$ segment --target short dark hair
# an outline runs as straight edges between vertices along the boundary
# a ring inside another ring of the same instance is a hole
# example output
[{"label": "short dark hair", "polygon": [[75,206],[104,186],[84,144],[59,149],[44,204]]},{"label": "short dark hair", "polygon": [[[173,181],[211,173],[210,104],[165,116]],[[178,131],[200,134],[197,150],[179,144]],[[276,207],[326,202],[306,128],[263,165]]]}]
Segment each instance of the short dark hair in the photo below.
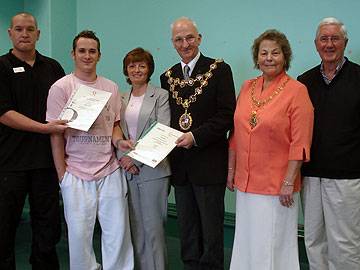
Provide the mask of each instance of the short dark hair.
[{"label": "short dark hair", "polygon": [[149,71],[147,81],[148,83],[150,80],[150,78],[154,71],[155,66],[154,62],[153,57],[149,51],[147,51],[140,47],[134,49],[127,53],[123,60],[123,73],[127,78],[126,82],[127,81],[131,86],[131,82],[128,76],[127,68],[130,63],[139,62],[144,62],[148,65]]},{"label": "short dark hair", "polygon": [[20,12],[18,13],[11,18],[10,23],[10,30],[13,26],[13,19],[17,16],[30,17],[34,19],[34,21],[36,29],[38,29],[38,26],[37,21],[35,17],[35,16],[28,12]]},{"label": "short dark hair", "polygon": [[78,39],[83,38],[93,39],[93,40],[97,41],[97,47],[99,54],[100,52],[100,41],[98,37],[97,37],[95,32],[90,30],[82,30],[78,35],[77,34],[73,40],[73,49],[74,53],[77,45],[77,43]]},{"label": "short dark hair", "polygon": [[254,65],[254,67],[258,69],[258,56],[260,44],[262,41],[267,40],[275,41],[280,47],[284,56],[284,69],[287,70],[290,68],[290,63],[292,59],[292,52],[289,41],[288,40],[285,35],[277,30],[273,29],[269,29],[264,32],[258,37],[254,40],[254,42],[252,46],[252,54]]}]

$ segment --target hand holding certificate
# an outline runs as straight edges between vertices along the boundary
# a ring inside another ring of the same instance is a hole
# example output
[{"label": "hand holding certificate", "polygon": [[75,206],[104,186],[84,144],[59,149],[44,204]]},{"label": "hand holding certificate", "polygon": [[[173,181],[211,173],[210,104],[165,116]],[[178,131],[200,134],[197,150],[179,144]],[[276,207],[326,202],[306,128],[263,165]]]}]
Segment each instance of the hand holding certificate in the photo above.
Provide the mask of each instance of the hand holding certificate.
[{"label": "hand holding certificate", "polygon": [[134,150],[130,151],[127,155],[153,168],[155,168],[172,150],[176,146],[175,142],[183,133],[160,123],[157,123],[150,128],[150,129],[137,143]]},{"label": "hand holding certificate", "polygon": [[58,118],[61,120],[68,120],[67,125],[72,128],[82,130],[87,132],[95,121],[99,115],[109,99],[112,93],[93,88],[83,85],[81,85],[78,89],[74,91],[60,114]]}]

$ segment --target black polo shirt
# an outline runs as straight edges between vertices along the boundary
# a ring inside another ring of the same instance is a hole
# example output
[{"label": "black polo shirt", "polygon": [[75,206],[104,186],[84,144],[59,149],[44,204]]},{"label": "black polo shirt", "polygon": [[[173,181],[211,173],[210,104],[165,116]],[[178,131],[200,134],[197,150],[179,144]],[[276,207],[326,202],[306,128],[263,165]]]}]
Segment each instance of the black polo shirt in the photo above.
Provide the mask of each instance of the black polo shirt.
[{"label": "black polo shirt", "polygon": [[310,162],[303,164],[302,173],[304,176],[308,176],[339,179],[353,179],[360,178],[360,66],[346,59],[345,63],[337,75],[333,78],[329,84],[326,84],[320,71],[320,66],[315,67],[298,77],[298,80],[307,86],[312,103],[314,107],[314,126]]},{"label": "black polo shirt", "polygon": [[[44,56],[37,52],[35,62],[33,66],[28,65],[25,61],[21,61],[10,52],[0,57],[0,116],[8,111],[13,110],[30,118],[39,122],[45,123],[46,107],[48,92],[53,83],[65,75],[64,70],[58,62],[50,58]],[[16,130],[0,123],[0,172],[11,171],[21,171],[26,170],[53,167],[53,162],[51,152],[49,135],[35,133]]]}]

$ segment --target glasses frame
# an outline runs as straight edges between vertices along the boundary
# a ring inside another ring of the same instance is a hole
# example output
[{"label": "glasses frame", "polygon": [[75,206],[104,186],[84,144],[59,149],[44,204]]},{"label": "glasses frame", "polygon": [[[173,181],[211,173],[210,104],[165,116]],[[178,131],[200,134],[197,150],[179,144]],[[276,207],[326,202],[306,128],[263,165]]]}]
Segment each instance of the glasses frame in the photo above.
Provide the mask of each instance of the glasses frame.
[{"label": "glasses frame", "polygon": [[339,42],[344,40],[344,38],[340,36],[335,35],[331,36],[327,36],[326,35],[318,37],[318,41],[323,44],[325,44],[329,42],[329,41],[334,44],[340,43]]},{"label": "glasses frame", "polygon": [[173,39],[172,40],[173,43],[178,46],[182,45],[185,41],[189,44],[193,44],[198,37],[191,35],[187,35],[189,36],[182,37],[180,36],[176,37]]}]

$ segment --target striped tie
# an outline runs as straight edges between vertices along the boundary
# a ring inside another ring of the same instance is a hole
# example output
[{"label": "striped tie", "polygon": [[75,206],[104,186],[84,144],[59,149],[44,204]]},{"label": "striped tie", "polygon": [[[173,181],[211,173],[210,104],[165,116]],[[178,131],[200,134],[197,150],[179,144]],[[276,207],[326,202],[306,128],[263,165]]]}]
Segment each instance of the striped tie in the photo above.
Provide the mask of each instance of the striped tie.
[{"label": "striped tie", "polygon": [[184,75],[184,79],[186,80],[190,79],[189,78],[190,67],[187,65],[185,65],[184,68],[184,73],[183,71]]}]

